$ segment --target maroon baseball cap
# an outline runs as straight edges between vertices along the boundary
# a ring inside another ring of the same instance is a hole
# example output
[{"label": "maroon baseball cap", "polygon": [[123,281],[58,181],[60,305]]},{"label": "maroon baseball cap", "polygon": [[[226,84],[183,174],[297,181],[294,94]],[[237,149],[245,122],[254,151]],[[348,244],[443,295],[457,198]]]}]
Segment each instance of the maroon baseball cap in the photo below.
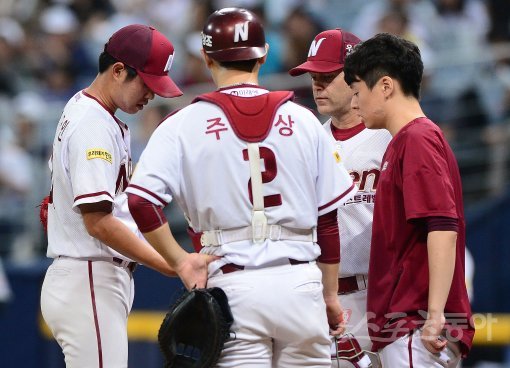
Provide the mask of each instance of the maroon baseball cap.
[{"label": "maroon baseball cap", "polygon": [[138,24],[133,24],[122,28],[113,34],[105,46],[105,51],[119,61],[135,69],[148,87],[156,94],[162,97],[173,97],[182,96],[182,92],[168,75],[173,60],[174,52],[174,48],[172,44],[164,35],[154,28],[149,26]]},{"label": "maroon baseball cap", "polygon": [[345,58],[352,50],[355,45],[362,41],[353,34],[338,28],[332,30],[328,30],[320,33],[316,36],[311,45],[308,54],[307,61],[290,70],[289,73],[292,76],[297,76],[308,72],[323,73],[329,73],[343,68],[344,64]]}]

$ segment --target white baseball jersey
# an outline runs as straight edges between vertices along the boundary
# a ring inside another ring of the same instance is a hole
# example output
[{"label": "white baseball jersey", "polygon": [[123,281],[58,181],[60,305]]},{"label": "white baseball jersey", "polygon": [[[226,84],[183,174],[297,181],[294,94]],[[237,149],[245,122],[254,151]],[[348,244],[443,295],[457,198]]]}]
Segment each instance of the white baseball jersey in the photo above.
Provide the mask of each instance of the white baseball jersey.
[{"label": "white baseball jersey", "polygon": [[81,90],[66,105],[58,125],[53,145],[53,152],[49,164],[52,174],[52,188],[51,193],[52,201],[49,205],[48,228],[48,257],[66,256],[76,258],[107,257],[113,256],[127,260],[127,258],[88,234],[83,221],[78,205],[108,200],[114,204],[113,215],[121,220],[133,231],[141,236],[129,212],[127,205],[127,196],[123,191],[127,186],[131,171],[130,144],[130,135],[128,127],[114,116],[109,110],[93,97]]},{"label": "white baseball jersey", "polygon": [[[346,168],[357,185],[359,191],[355,196],[340,207],[338,213],[341,250],[340,277],[344,277],[359,274],[368,274],[368,269],[372,228],[372,223],[377,181],[379,177],[381,161],[386,148],[392,138],[388,130],[372,130],[364,128],[360,132],[360,126],[340,131],[343,135],[341,140],[337,139],[337,148]],[[333,135],[330,119],[324,125],[326,131]]]},{"label": "white baseball jersey", "polygon": [[[250,165],[247,155],[247,144],[234,133],[234,128],[220,107],[210,102],[200,101],[190,105],[167,118],[155,131],[141,157],[127,191],[140,196],[157,205],[166,205],[174,198],[190,221],[193,230],[197,232],[221,229],[245,228],[251,225],[252,215]],[[317,217],[333,210],[353,196],[356,188],[335,149],[334,142],[324,130],[312,112],[288,100],[275,111],[271,131],[264,140],[259,143],[265,208],[268,224],[278,224],[289,228],[310,229],[317,226]],[[303,241],[266,240],[255,246],[251,240],[243,240],[203,249],[202,251],[224,257],[209,267],[210,272],[227,263],[255,267],[283,259],[314,260],[321,254],[317,244]],[[243,97],[248,97],[269,93],[265,89],[245,86],[220,91]]]}]

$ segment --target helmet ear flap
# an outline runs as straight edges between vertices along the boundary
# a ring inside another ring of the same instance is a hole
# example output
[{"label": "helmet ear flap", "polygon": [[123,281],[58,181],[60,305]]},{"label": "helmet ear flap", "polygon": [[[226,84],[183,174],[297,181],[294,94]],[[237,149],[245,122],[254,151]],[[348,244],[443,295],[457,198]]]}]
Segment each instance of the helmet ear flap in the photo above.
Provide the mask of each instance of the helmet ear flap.
[{"label": "helmet ear flap", "polygon": [[359,343],[355,337],[351,334],[345,334],[339,337],[335,337],[333,340],[334,345],[334,350],[332,354],[332,360],[343,360],[347,361],[351,363],[353,367],[358,368],[369,368],[373,366],[370,359],[361,348]]}]

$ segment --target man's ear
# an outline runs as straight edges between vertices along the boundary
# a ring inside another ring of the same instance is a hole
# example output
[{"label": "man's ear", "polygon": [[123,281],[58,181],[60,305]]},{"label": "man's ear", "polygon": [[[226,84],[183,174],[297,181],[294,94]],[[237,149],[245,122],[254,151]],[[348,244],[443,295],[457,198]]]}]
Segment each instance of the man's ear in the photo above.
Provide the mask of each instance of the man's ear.
[{"label": "man's ear", "polygon": [[121,62],[117,62],[112,65],[112,74],[115,79],[117,79],[121,77],[123,71],[126,71],[126,69],[125,65]]},{"label": "man's ear", "polygon": [[390,96],[393,92],[395,87],[394,81],[391,77],[387,76],[383,76],[380,81],[381,86],[382,90],[383,93],[386,98]]}]

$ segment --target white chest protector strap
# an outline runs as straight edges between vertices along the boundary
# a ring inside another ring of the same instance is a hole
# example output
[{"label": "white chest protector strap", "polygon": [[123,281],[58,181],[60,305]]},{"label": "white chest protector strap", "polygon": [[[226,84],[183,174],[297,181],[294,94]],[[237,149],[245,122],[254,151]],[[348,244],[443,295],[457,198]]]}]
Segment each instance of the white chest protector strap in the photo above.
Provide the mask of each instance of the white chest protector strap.
[{"label": "white chest protector strap", "polygon": [[253,242],[258,243],[264,242],[266,238],[267,218],[264,211],[264,201],[262,189],[262,176],[260,164],[260,158],[259,143],[247,143],[248,149],[248,154],[250,167],[251,185],[253,205],[252,216],[252,236]]},{"label": "white chest protector strap", "polygon": [[227,243],[252,239],[254,243],[261,243],[268,239],[275,241],[278,240],[288,240],[308,242],[317,242],[317,236],[316,229],[298,229],[283,227],[279,225],[268,225],[264,207],[264,201],[262,189],[262,172],[260,162],[260,155],[258,143],[247,143],[250,168],[251,184],[253,205],[252,216],[252,225],[247,227],[233,229],[204,231],[201,236],[200,240],[202,247],[213,246],[220,246]]},{"label": "white chest protector strap", "polygon": [[[211,230],[202,232],[200,239],[200,242],[203,247],[220,246],[228,243],[253,239],[253,230],[251,226],[248,227],[222,230]],[[283,240],[292,241],[313,242],[317,242],[317,233],[315,228],[309,229],[302,229],[290,228],[279,225],[266,225],[264,238],[274,241]]]}]

